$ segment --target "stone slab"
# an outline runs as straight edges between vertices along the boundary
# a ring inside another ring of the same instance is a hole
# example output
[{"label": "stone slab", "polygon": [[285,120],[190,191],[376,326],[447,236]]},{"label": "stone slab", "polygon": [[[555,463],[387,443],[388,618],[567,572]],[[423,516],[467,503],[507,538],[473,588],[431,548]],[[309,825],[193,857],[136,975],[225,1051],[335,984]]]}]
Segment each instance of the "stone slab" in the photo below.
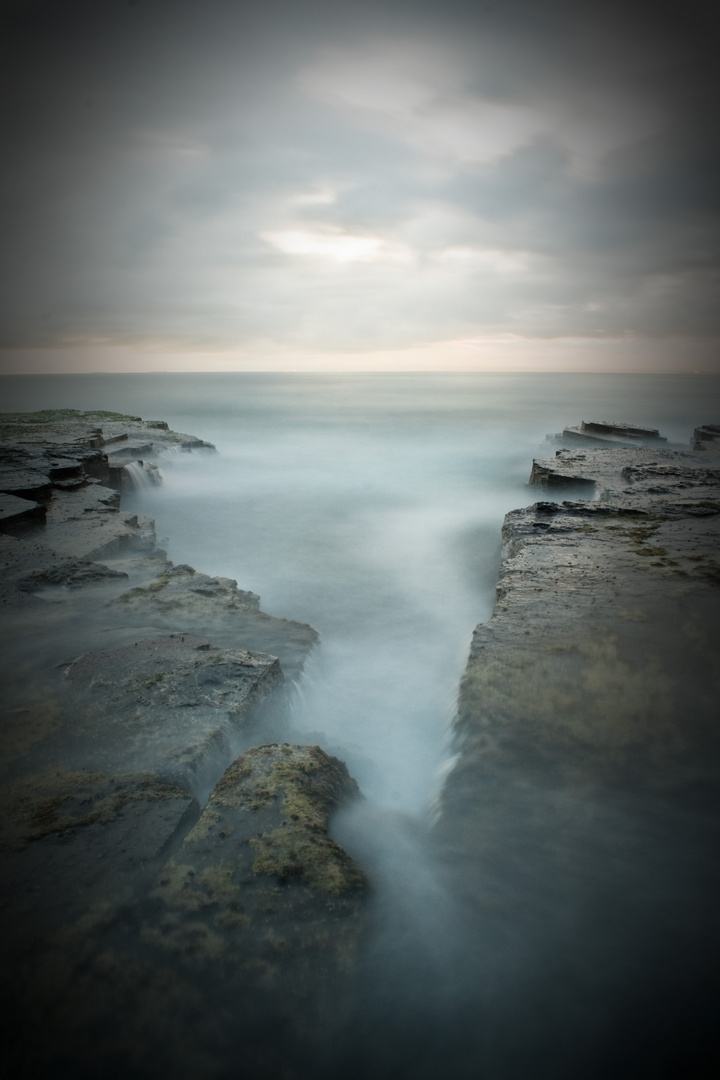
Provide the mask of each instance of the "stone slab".
[{"label": "stone slab", "polygon": [[18,530],[24,532],[28,527],[45,524],[46,508],[37,502],[6,493],[0,493],[0,532],[12,533]]},{"label": "stone slab", "polygon": [[[552,1060],[564,1044],[577,1059],[566,1074],[610,1075],[621,1058],[628,1075],[685,1074],[714,1060],[715,974],[720,957],[716,912],[720,897],[720,868],[715,854],[720,843],[720,653],[720,472],[707,451],[597,449],[559,452],[554,460],[535,462],[531,482],[546,490],[572,479],[595,484],[597,500],[542,501],[507,515],[503,528],[503,556],[493,617],[476,628],[458,702],[458,758],[445,784],[436,835],[467,921],[466,963],[478,972],[487,969],[486,986],[506,985],[542,1023],[535,1032],[524,1028],[537,1060]],[[569,1011],[573,1041],[566,1044]],[[601,1039],[594,1024],[603,1016]]]}]

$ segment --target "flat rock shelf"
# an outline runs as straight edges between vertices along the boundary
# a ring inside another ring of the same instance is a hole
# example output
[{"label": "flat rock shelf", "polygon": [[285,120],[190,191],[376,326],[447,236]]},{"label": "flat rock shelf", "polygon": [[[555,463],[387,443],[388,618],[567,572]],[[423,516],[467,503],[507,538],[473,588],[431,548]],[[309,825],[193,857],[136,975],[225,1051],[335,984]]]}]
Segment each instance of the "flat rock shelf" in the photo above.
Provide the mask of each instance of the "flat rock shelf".
[{"label": "flat rock shelf", "polygon": [[[713,1034],[717,994],[720,809],[717,778],[720,774],[720,458],[708,438],[696,452],[657,448],[563,449],[551,460],[534,461],[530,482],[545,499],[507,515],[503,528],[503,556],[493,617],[477,627],[459,696],[457,726],[459,758],[444,787],[436,838],[453,867],[454,889],[466,899],[475,944],[467,948],[479,970],[492,966],[498,942],[511,934],[511,956],[523,956],[524,970],[534,972],[519,997],[536,1019],[521,1051],[509,1042],[496,1052],[511,1076],[520,1075],[528,1060],[543,1061],[544,1075],[713,1076],[719,1062]],[[513,977],[496,971],[496,996]]]},{"label": "flat rock shelf", "polygon": [[[239,1039],[245,1042],[247,1075],[260,1075],[306,1053],[318,1040],[319,997],[338,997],[352,967],[367,897],[366,877],[327,833],[331,812],[360,795],[343,764],[316,747],[293,745],[285,699],[318,635],[310,626],[262,613],[258,595],[237,588],[237,582],[171,564],[157,544],[153,520],[122,510],[122,492],[134,483],[161,482],[162,457],[169,452],[213,453],[209,443],[170,431],[166,423],[112,414],[65,411],[0,417],[0,534],[4,711],[0,847],[2,894],[5,1076],[148,1076],[169,1065],[176,1076],[221,1076]],[[239,1011],[227,1024],[228,994]]]}]

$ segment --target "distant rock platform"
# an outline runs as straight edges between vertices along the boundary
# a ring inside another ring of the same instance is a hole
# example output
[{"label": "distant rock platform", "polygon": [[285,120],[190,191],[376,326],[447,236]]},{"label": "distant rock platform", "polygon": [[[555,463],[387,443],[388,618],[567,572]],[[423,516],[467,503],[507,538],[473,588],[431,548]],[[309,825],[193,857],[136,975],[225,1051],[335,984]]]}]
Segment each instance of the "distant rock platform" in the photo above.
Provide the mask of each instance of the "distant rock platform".
[{"label": "distant rock platform", "polygon": [[592,420],[594,421],[582,421],[580,425],[565,427],[561,433],[547,437],[550,441],[560,445],[569,446],[627,447],[663,445],[668,440],[660,434],[659,429],[618,421]]}]

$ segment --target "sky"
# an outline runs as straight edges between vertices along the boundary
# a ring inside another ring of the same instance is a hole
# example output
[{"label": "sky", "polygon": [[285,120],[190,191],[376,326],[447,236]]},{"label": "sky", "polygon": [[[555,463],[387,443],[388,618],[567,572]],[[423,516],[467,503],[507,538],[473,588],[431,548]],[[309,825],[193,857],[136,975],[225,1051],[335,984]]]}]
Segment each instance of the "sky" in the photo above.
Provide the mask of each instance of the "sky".
[{"label": "sky", "polygon": [[191,0],[1,0],[2,107],[0,372],[187,370],[471,370],[720,371],[720,233],[718,23],[715,3],[667,5],[529,0],[342,2]]}]

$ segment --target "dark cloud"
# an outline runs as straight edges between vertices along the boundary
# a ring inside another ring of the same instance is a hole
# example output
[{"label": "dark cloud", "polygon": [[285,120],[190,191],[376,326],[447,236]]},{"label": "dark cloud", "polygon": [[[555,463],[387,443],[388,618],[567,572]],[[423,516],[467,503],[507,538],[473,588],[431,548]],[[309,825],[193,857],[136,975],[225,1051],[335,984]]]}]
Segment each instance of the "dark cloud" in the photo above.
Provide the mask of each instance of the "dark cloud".
[{"label": "dark cloud", "polygon": [[243,4],[219,2],[20,0],[3,8],[3,278],[0,319],[3,345],[52,345],[84,339],[234,346],[273,341],[278,348],[337,349],[397,348],[422,342],[501,332],[535,336],[624,334],[718,336],[718,146],[714,11],[703,3],[645,16],[634,5],[546,3]]}]

